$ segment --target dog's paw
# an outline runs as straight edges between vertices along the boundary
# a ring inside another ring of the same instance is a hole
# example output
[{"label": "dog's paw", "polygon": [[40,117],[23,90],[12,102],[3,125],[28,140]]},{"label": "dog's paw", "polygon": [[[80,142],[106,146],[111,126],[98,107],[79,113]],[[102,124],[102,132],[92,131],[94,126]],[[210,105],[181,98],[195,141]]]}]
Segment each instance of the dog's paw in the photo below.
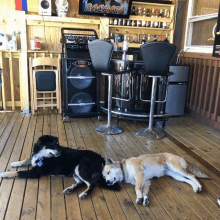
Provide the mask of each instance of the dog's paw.
[{"label": "dog's paw", "polygon": [[148,206],[149,205],[149,201],[147,196],[144,196],[143,202],[143,206]]},{"label": "dog's paw", "polygon": [[15,168],[18,167],[22,166],[21,165],[21,163],[19,162],[14,162],[10,164],[12,165],[11,166]]},{"label": "dog's paw", "polygon": [[72,187],[70,188],[71,187],[64,189],[63,192],[64,194],[68,194],[73,192],[73,188]]},{"label": "dog's paw", "polygon": [[82,199],[86,197],[87,195],[87,193],[83,192],[79,195],[80,200],[81,199]]},{"label": "dog's paw", "polygon": [[194,185],[193,189],[195,193],[198,193],[202,191],[202,185],[201,187],[195,186]]},{"label": "dog's paw", "polygon": [[143,198],[137,198],[136,201],[137,204],[141,204],[143,200]]},{"label": "dog's paw", "polygon": [[6,177],[6,173],[5,172],[1,172],[3,173],[0,173],[0,178],[2,178]]}]

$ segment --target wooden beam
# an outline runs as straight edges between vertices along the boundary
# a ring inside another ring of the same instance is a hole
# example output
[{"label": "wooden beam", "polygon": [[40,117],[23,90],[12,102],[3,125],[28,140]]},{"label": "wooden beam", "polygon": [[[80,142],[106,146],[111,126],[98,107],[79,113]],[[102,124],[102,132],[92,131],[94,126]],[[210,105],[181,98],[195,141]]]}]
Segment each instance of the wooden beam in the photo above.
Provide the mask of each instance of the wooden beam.
[{"label": "wooden beam", "polygon": [[96,25],[100,24],[100,20],[98,19],[86,19],[76,18],[62,17],[48,16],[44,16],[44,19],[42,16],[38,15],[27,15],[24,17],[28,20],[44,21],[43,20],[46,22],[48,21],[53,22],[72,23],[83,24],[98,24]]},{"label": "wooden beam", "polygon": [[3,60],[3,55],[1,51],[0,54],[0,66],[2,69],[2,97],[3,105],[3,109],[6,110],[7,104],[6,106],[5,93],[5,89],[4,88],[5,84],[4,75]]},{"label": "wooden beam", "polygon": [[22,78],[21,76],[22,81],[20,83],[22,88],[21,101],[22,105],[21,107],[21,111],[24,113],[29,113],[29,90],[28,77],[28,73],[27,54],[27,41],[26,22],[26,16],[24,11],[21,11],[20,14],[19,18],[20,20],[20,27],[21,33],[20,37],[21,41],[21,60],[22,64],[21,69],[22,69],[21,74],[22,72]]}]

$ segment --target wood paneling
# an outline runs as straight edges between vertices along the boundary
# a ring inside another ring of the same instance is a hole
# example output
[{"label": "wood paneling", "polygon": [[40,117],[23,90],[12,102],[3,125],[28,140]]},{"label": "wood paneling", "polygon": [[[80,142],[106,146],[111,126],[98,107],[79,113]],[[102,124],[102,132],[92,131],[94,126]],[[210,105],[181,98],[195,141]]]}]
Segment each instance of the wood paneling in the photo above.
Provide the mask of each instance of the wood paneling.
[{"label": "wood paneling", "polygon": [[188,92],[187,97],[187,107],[192,110],[214,121],[219,122],[218,119],[220,116],[220,59],[214,58],[208,54],[202,54],[188,53],[181,57],[180,63],[190,65],[189,80]]},{"label": "wood paneling", "polygon": [[21,84],[21,79],[20,75],[21,67],[20,56],[20,52],[19,52],[0,51],[0,66],[3,70],[2,77],[2,99],[0,102],[2,106],[3,103],[3,109],[7,111],[8,110],[21,110],[22,106]]}]

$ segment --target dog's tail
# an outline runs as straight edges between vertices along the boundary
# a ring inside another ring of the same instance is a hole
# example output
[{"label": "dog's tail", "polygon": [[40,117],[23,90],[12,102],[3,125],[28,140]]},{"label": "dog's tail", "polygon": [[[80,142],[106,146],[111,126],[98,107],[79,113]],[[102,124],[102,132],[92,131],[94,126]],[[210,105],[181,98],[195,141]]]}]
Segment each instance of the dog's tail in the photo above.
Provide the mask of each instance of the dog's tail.
[{"label": "dog's tail", "polygon": [[186,168],[188,172],[189,172],[199,178],[203,178],[210,179],[210,177],[202,171],[195,165],[191,164],[187,164],[187,168]]},{"label": "dog's tail", "polygon": [[119,191],[121,188],[119,184],[120,183],[115,183],[115,184],[110,186],[108,185],[107,185],[106,181],[103,177],[102,175],[101,175],[98,181],[99,187],[109,189],[110,190]]}]

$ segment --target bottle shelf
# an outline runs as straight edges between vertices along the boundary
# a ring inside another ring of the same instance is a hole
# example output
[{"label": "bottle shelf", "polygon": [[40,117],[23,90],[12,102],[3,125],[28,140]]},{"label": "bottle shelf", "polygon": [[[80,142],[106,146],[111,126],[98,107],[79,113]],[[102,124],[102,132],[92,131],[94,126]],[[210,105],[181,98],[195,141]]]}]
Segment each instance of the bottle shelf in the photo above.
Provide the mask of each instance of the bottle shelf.
[{"label": "bottle shelf", "polygon": [[141,16],[131,15],[129,18],[129,20],[141,20],[148,21],[159,22],[163,22],[170,23],[171,22],[171,18],[167,18],[155,17],[145,17]]},{"label": "bottle shelf", "polygon": [[138,2],[134,1],[133,0],[132,5],[136,6],[134,5],[147,5],[151,6],[166,7],[172,7],[175,5],[173,4],[165,4],[155,3],[151,2],[153,3],[147,2]]},{"label": "bottle shelf", "polygon": [[130,26],[125,26],[113,25],[109,25],[110,28],[117,28],[132,29],[139,29],[152,30],[165,31],[169,31],[172,29],[166,28],[158,28],[144,27]]},{"label": "bottle shelf", "polygon": [[[142,44],[140,43],[129,43],[128,46],[129,47],[139,48]],[[118,43],[117,45],[120,47],[122,47],[122,43]],[[114,45],[116,45],[116,44],[115,42]]]}]

